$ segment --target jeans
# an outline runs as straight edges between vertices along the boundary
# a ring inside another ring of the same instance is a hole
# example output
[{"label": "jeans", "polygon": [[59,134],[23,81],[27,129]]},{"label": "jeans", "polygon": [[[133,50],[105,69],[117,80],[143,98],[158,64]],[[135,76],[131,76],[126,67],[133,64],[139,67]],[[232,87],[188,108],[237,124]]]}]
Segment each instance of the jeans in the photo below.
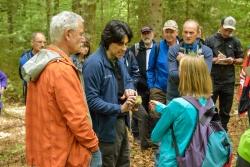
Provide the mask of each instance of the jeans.
[{"label": "jeans", "polygon": [[90,167],[101,167],[102,165],[102,159],[100,150],[97,151],[93,153],[92,152],[92,157],[90,165]]}]

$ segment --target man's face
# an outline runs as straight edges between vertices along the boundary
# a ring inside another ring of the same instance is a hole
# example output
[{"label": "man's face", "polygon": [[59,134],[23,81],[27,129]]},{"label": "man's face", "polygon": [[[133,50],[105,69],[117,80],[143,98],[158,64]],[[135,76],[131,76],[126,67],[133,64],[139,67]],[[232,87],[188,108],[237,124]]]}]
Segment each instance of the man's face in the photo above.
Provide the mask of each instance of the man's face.
[{"label": "man's face", "polygon": [[182,32],[184,42],[187,44],[193,44],[198,36],[198,29],[197,24],[196,24],[192,22],[188,22],[184,24],[183,29],[183,34]]},{"label": "man's face", "polygon": [[40,51],[40,50],[46,46],[46,39],[44,35],[40,33],[37,33],[35,37],[31,42],[32,47],[33,51],[35,54]]},{"label": "man's face", "polygon": [[116,58],[119,59],[123,57],[125,53],[125,52],[127,49],[128,39],[127,35],[125,35],[120,43],[111,43],[109,46],[108,50],[107,50],[110,54],[112,59]]},{"label": "man's face", "polygon": [[234,30],[232,29],[228,29],[230,28],[224,29],[221,25],[220,32],[223,38],[227,38],[231,37]]},{"label": "man's face", "polygon": [[75,30],[68,30],[67,39],[70,54],[74,54],[80,51],[83,44],[85,40],[84,33],[84,28],[83,23],[79,21],[78,26]]},{"label": "man's face", "polygon": [[147,32],[142,32],[141,34],[141,38],[142,40],[146,45],[150,45],[151,44],[154,37],[154,33],[151,31],[145,31]]},{"label": "man's face", "polygon": [[168,43],[172,44],[176,42],[176,38],[178,34],[177,30],[168,29],[164,29],[166,30],[163,30],[163,37]]}]

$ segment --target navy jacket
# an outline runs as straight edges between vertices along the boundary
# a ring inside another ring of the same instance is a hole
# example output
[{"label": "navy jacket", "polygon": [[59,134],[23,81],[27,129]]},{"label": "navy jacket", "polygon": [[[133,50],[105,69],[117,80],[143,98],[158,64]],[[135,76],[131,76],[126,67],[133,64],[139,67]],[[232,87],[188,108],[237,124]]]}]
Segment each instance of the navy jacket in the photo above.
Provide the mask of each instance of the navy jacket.
[{"label": "navy jacket", "polygon": [[[179,69],[179,63],[176,58],[180,51],[180,44],[178,44],[171,47],[170,47],[168,55],[169,70],[169,74],[167,92],[167,99],[168,101],[172,100],[172,99],[180,96],[179,93],[178,89],[179,83],[179,72],[178,67]],[[208,67],[209,71],[211,71],[212,65],[213,54],[211,49],[208,47],[202,44],[200,44],[201,46],[200,54],[205,56],[204,57],[205,61]]]},{"label": "navy jacket", "polygon": [[[90,111],[93,123],[93,127],[98,137],[101,142],[115,142],[115,126],[117,117],[121,112],[121,107],[118,101],[118,88],[117,81],[115,77],[113,69],[110,62],[107,57],[105,48],[101,45],[98,50],[94,53],[84,62],[83,69],[84,78],[86,95],[88,104]],[[124,63],[124,60],[118,60],[118,66],[121,72],[121,76],[123,77],[124,85],[124,89],[134,89],[133,80],[129,76],[128,72]]]},{"label": "navy jacket", "polygon": [[19,60],[19,74],[20,78],[25,82],[26,85],[26,83],[23,79],[21,73],[21,69],[24,64],[35,55],[32,53],[32,50],[33,49],[29,50],[23,53],[22,54]]}]

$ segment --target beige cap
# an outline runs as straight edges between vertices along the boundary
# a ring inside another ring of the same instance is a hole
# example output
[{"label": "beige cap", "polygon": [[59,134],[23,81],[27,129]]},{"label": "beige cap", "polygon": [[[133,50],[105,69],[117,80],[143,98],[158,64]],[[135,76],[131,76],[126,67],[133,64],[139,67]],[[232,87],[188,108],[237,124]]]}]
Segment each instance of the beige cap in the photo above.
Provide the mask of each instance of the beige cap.
[{"label": "beige cap", "polygon": [[226,17],[226,18],[222,20],[222,27],[225,29],[231,29],[235,30],[236,28],[235,29],[236,24],[236,20],[231,16],[230,16]]},{"label": "beige cap", "polygon": [[163,30],[169,29],[177,31],[178,30],[178,26],[176,22],[173,20],[167,20],[164,25]]}]

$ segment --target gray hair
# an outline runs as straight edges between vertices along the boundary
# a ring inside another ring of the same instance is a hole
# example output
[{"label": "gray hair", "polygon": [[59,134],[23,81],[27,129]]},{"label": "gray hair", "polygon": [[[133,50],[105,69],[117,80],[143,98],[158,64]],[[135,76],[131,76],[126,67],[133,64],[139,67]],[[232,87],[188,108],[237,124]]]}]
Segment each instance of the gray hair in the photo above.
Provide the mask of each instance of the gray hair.
[{"label": "gray hair", "polygon": [[50,36],[52,44],[54,42],[55,42],[59,41],[61,39],[64,32],[64,30],[69,29],[75,30],[77,27],[79,23],[79,21],[82,22],[84,22],[83,18],[79,15],[73,12],[65,11],[62,12],[52,17],[52,19],[50,25]]},{"label": "gray hair", "polygon": [[183,28],[186,24],[190,24],[191,23],[195,25],[196,26],[196,30],[199,34],[200,29],[200,25],[199,24],[196,20],[190,19],[189,19],[185,21],[183,25]]},{"label": "gray hair", "polygon": [[40,34],[44,36],[45,37],[44,33],[42,32],[33,32],[31,36],[31,41],[34,41],[37,35]]}]

